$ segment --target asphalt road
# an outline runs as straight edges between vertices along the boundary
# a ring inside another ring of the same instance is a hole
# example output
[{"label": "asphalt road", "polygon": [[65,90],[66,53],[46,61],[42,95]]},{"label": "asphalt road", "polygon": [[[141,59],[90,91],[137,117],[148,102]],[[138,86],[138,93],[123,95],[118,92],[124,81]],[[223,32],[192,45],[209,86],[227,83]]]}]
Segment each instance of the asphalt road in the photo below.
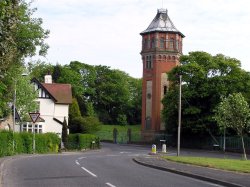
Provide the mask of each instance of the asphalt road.
[{"label": "asphalt road", "polygon": [[56,155],[35,155],[20,157],[16,159],[12,159],[5,162],[1,172],[2,178],[2,183],[1,187],[50,187],[73,186],[96,187],[176,187],[204,187],[219,186],[217,185],[178,175],[142,166],[137,164],[132,161],[133,158],[139,155],[147,155],[149,151],[148,148],[142,147],[107,144],[103,144],[103,148],[101,150],[85,152],[86,153],[67,153]]}]

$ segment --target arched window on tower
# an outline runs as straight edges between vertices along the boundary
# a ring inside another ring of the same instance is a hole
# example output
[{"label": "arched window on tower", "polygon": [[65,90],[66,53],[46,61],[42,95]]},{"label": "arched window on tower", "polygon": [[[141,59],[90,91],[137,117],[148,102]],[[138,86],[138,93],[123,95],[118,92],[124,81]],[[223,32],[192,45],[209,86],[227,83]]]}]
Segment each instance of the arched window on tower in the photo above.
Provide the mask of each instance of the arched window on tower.
[{"label": "arched window on tower", "polygon": [[143,44],[143,49],[146,49],[147,45],[147,39],[143,39],[143,43],[142,46]]},{"label": "arched window on tower", "polygon": [[168,86],[164,85],[163,90],[164,95],[166,95],[166,94],[168,90],[167,91],[167,87]]},{"label": "arched window on tower", "polygon": [[146,56],[146,69],[152,69],[153,67],[152,59],[151,56]]},{"label": "arched window on tower", "polygon": [[147,41],[147,49],[150,49],[150,46],[151,42],[149,38]]},{"label": "arched window on tower", "polygon": [[169,42],[169,47],[170,49],[174,49],[174,39],[172,37]]},{"label": "arched window on tower", "polygon": [[164,38],[160,38],[160,48],[163,49],[164,47]]},{"label": "arched window on tower", "polygon": [[156,47],[155,43],[155,39],[153,38],[152,37],[151,44],[151,48],[155,48]]}]

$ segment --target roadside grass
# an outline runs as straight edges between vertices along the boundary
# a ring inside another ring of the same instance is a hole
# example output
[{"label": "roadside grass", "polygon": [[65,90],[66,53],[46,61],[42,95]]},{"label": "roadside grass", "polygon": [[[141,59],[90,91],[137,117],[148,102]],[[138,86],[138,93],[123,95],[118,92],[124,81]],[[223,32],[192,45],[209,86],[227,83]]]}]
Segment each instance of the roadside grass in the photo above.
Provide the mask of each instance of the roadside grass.
[{"label": "roadside grass", "polygon": [[139,125],[128,125],[124,126],[118,125],[101,125],[101,127],[99,131],[95,133],[100,139],[101,140],[107,140],[112,141],[113,139],[113,130],[115,127],[118,131],[118,141],[123,142],[127,140],[127,132],[129,128],[131,129],[132,133],[132,138],[134,134],[135,135],[136,135],[140,134],[140,130],[141,126]]},{"label": "roadside grass", "polygon": [[101,125],[101,127],[100,131],[103,132],[112,132],[113,134],[113,129],[115,128],[120,132],[128,132],[126,131],[130,128],[132,131],[136,131],[136,132],[140,131],[140,127],[142,126],[138,125],[128,125],[124,126],[118,125]]},{"label": "roadside grass", "polygon": [[225,159],[216,158],[198,157],[182,157],[172,156],[163,156],[164,159],[171,161],[180,162],[180,163],[189,164],[200,166],[213,168],[231,171],[247,173],[250,173],[250,161],[246,160]]}]

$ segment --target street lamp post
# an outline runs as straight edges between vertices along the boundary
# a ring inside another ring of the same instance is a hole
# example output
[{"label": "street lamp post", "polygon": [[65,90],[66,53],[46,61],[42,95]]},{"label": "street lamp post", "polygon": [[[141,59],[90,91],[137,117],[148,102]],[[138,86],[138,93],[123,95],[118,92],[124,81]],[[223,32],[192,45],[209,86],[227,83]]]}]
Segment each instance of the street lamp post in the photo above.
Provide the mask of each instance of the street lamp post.
[{"label": "street lamp post", "polygon": [[14,80],[14,92],[13,107],[13,143],[12,141],[13,147],[13,153],[15,149],[15,142],[14,137],[15,129],[16,119],[15,121],[16,115],[15,117],[16,111],[15,113],[16,107],[16,80]]},{"label": "street lamp post", "polygon": [[[14,135],[15,131],[16,119],[16,91],[17,81],[18,80],[14,79],[14,92],[13,107],[13,143],[12,141],[13,147],[13,153],[15,149],[15,144]],[[26,76],[29,74],[23,73],[22,76]]]},{"label": "street lamp post", "polygon": [[224,125],[224,132],[223,145],[223,151],[225,154],[226,146],[226,127]]},{"label": "street lamp post", "polygon": [[177,145],[177,156],[181,155],[180,154],[180,142],[181,126],[181,97],[182,93],[180,92],[182,92],[181,87],[182,89],[182,76],[180,73],[179,78],[179,105],[178,109],[179,107],[178,114],[178,138],[177,142],[178,140]]}]

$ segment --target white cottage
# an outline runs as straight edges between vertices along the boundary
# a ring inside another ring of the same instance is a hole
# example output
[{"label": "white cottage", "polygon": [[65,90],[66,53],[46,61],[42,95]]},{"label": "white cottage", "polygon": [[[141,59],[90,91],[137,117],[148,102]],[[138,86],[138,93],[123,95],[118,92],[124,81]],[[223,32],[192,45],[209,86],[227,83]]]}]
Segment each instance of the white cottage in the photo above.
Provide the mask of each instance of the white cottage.
[{"label": "white cottage", "polygon": [[[43,133],[52,132],[58,134],[60,137],[62,133],[62,124],[65,118],[68,125],[69,104],[73,103],[72,102],[72,92],[70,84],[66,84],[52,83],[52,75],[45,75],[45,83],[40,83],[36,78],[32,79],[32,83],[33,83],[35,88],[38,92],[38,97],[36,101],[38,102],[39,108],[40,117],[36,124],[34,129],[36,133]],[[32,124],[28,123],[21,125],[21,131],[26,131],[31,132],[33,131]]]}]

